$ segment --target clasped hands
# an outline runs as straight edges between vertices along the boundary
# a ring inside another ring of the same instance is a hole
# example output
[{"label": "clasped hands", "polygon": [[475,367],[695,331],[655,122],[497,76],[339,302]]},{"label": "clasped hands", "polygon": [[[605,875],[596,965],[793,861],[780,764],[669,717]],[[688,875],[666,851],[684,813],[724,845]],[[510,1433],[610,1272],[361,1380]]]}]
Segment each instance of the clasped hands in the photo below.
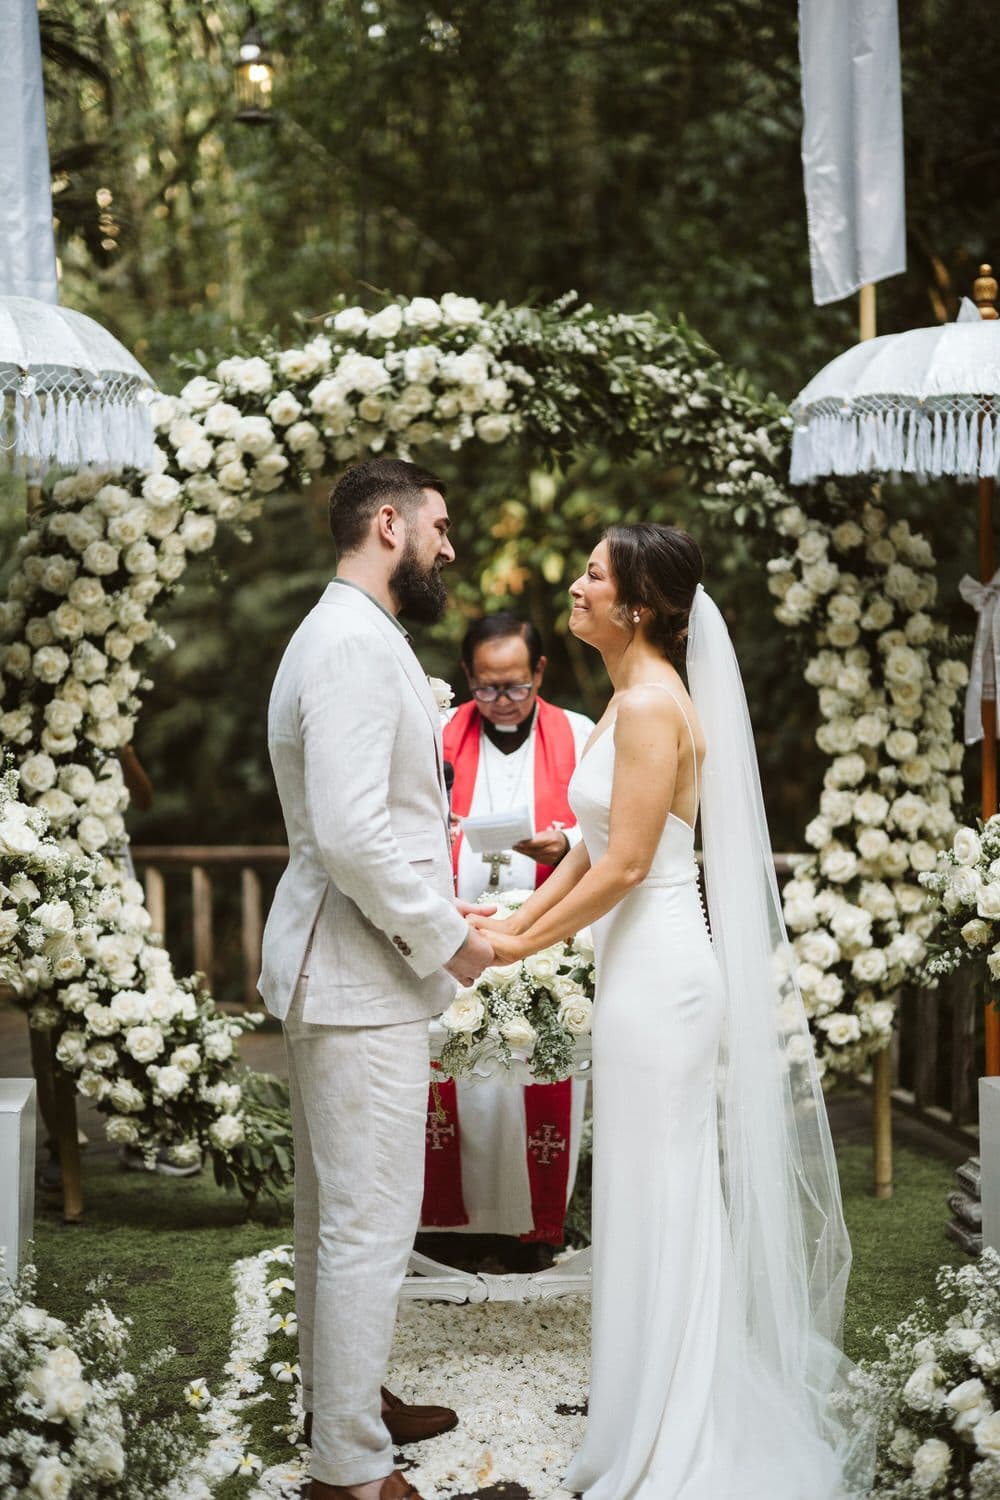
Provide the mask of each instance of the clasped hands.
[{"label": "clasped hands", "polygon": [[495,918],[496,906],[475,905],[456,900],[456,909],[469,923],[469,933],[465,941],[453,957],[444,967],[463,987],[473,985],[486,968],[494,964],[503,965],[515,962],[532,950],[517,931],[517,914],[503,920]]}]

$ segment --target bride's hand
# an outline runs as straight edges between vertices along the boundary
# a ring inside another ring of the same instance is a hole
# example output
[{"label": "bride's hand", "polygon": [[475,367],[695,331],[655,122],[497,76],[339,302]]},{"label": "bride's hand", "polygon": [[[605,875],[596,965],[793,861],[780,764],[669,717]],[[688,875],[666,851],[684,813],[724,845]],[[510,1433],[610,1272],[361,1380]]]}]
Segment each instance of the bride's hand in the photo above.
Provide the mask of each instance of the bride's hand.
[{"label": "bride's hand", "polygon": [[512,931],[506,922],[496,922],[489,919],[479,919],[471,923],[488,939],[494,950],[494,965],[503,966],[517,962],[533,951],[531,945],[520,935]]}]

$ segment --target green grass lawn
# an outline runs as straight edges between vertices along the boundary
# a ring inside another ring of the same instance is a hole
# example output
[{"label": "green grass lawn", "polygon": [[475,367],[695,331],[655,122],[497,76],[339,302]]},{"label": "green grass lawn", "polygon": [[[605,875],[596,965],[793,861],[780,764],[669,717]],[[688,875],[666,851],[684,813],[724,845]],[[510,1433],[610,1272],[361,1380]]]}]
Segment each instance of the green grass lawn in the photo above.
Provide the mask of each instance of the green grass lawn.
[{"label": "green grass lawn", "polygon": [[[140,1401],[152,1420],[177,1410],[185,1383],[199,1376],[218,1389],[228,1352],[232,1299],[230,1269],[234,1260],[290,1239],[290,1199],[260,1211],[267,1221],[247,1221],[241,1200],[216,1188],[208,1177],[178,1180],[123,1172],[107,1158],[86,1163],[86,1220],[78,1226],[63,1226],[55,1197],[40,1195],[36,1244],[40,1301],[59,1316],[72,1318],[89,1302],[86,1284],[102,1274],[108,1279],[105,1295],[115,1311],[134,1320],[133,1364],[165,1344],[176,1346],[176,1356],[143,1385]],[[844,1145],[839,1153],[847,1216],[856,1255],[848,1305],[847,1350],[855,1359],[880,1352],[874,1327],[894,1325],[921,1295],[932,1295],[935,1271],[942,1262],[962,1263],[963,1255],[943,1234],[951,1169],[945,1160],[898,1148],[895,1197],[882,1201],[870,1197],[870,1151],[863,1145]],[[255,1412],[252,1427],[255,1450],[271,1462],[278,1458],[269,1429],[276,1417],[268,1405]],[[240,1481],[230,1481],[234,1495],[241,1491]]]}]

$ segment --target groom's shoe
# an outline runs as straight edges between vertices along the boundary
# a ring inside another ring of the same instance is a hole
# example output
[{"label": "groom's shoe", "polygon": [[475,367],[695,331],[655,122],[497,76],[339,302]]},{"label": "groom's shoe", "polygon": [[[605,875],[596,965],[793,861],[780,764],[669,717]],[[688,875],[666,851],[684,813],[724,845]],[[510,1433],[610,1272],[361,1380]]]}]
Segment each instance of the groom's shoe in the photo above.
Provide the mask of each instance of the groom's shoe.
[{"label": "groom's shoe", "polygon": [[[425,1440],[442,1434],[455,1428],[459,1424],[456,1411],[443,1406],[425,1405],[408,1405],[383,1386],[381,1390],[382,1404],[382,1417],[394,1444],[399,1446]],[[307,1411],[304,1418],[304,1439],[307,1446],[311,1447],[313,1414]]]},{"label": "groom's shoe", "polygon": [[406,1404],[386,1388],[381,1387],[382,1417],[395,1445],[410,1444],[438,1436],[455,1428],[459,1424],[456,1411],[443,1406]]},{"label": "groom's shoe", "polygon": [[[400,1471],[395,1470],[383,1481],[380,1492],[380,1500],[422,1500],[421,1496]],[[329,1484],[313,1479],[305,1492],[306,1500],[355,1500],[353,1493],[349,1488]]]}]

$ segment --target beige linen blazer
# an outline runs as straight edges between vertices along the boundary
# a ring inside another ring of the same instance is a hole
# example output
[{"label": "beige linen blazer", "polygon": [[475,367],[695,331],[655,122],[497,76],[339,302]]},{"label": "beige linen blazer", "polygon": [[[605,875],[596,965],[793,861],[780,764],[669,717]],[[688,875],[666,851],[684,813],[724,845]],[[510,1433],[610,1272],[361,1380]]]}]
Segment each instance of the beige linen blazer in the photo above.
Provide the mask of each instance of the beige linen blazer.
[{"label": "beige linen blazer", "polygon": [[330,1025],[383,1025],[430,1017],[451,1003],[456,983],[441,967],[465,941],[467,926],[454,907],[439,712],[426,677],[407,639],[372,600],[355,588],[332,582],[290,640],[273,683],[268,716],[268,745],[291,852],[265,927],[260,992],[270,1013],[285,1017],[310,944],[304,1021]]}]

